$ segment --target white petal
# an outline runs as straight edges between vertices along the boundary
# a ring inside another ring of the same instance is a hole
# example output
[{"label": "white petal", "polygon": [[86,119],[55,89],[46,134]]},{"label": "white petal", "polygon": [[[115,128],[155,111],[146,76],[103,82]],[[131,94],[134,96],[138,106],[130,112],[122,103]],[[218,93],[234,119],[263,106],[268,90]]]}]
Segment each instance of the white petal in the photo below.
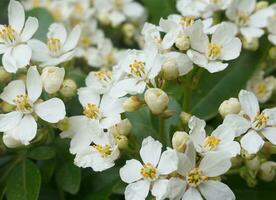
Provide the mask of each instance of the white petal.
[{"label": "white petal", "polygon": [[208,37],[203,31],[203,25],[201,20],[197,20],[193,26],[192,31],[190,38],[191,42],[191,48],[201,53],[205,53],[207,49],[209,41]]},{"label": "white petal", "polygon": [[262,137],[261,137],[254,131],[252,130],[247,133],[247,134],[243,136],[240,142],[241,143],[241,147],[245,149],[249,154],[254,154],[258,152],[262,147],[264,145],[264,141],[263,141]]},{"label": "white petal", "polygon": [[222,144],[221,147],[219,144],[217,151],[225,151],[230,153],[231,155],[231,157],[235,157],[235,156],[240,154],[240,152],[241,148],[239,143],[235,141],[231,141],[233,142],[230,142],[226,144]]},{"label": "white petal", "polygon": [[255,95],[251,92],[244,90],[242,90],[239,94],[239,100],[241,105],[241,109],[249,116],[251,120],[254,120],[257,115],[260,111],[259,104],[257,99]]},{"label": "white petal", "polygon": [[158,172],[162,175],[167,175],[177,170],[178,166],[178,159],[177,152],[175,150],[169,149],[165,151],[164,151],[161,156],[158,166]]},{"label": "white petal", "polygon": [[11,0],[8,7],[8,13],[9,23],[15,31],[19,34],[20,34],[22,29],[24,25],[25,19],[25,15],[24,8],[20,2],[19,1]]},{"label": "white petal", "polygon": [[21,38],[22,42],[26,42],[26,41],[30,40],[37,30],[39,26],[39,24],[37,18],[33,17],[28,17],[28,19],[27,19],[23,30],[21,34]]},{"label": "white petal", "polygon": [[208,64],[207,58],[204,55],[192,50],[188,50],[187,53],[188,56],[193,62],[201,67],[202,67],[206,68]]},{"label": "white petal", "polygon": [[40,96],[42,92],[42,81],[40,75],[35,66],[33,66],[29,68],[27,74],[26,85],[27,89],[28,97],[32,102],[35,102]]},{"label": "white petal", "polygon": [[220,199],[227,200],[235,200],[235,196],[234,194],[228,186],[218,181],[212,181],[210,180],[200,185],[199,188],[200,191],[205,198],[207,200],[216,200]]},{"label": "white petal", "polygon": [[81,130],[85,130],[87,126],[86,127],[87,123],[88,120],[86,116],[73,116],[69,118],[69,129],[60,133],[61,138],[72,138],[77,132]]},{"label": "white petal", "polygon": [[51,99],[41,103],[39,103],[36,105],[35,106],[35,111],[38,116],[42,119],[50,123],[56,123],[64,118],[66,114],[65,110],[65,106],[62,100],[61,100],[57,98],[53,98]]},{"label": "white petal", "polygon": [[239,38],[233,38],[231,41],[224,46],[223,46],[221,54],[221,59],[224,60],[229,61],[227,60],[232,60],[236,58],[240,55],[241,50],[241,46],[242,46],[241,42]]},{"label": "white petal", "polygon": [[18,67],[16,66],[16,62],[13,58],[11,54],[11,50],[13,49],[9,48],[11,49],[7,49],[2,58],[2,62],[3,66],[7,72],[11,73],[15,73],[17,71]]},{"label": "white petal", "polygon": [[160,179],[162,180],[158,180],[154,182],[153,186],[151,191],[153,196],[157,199],[155,200],[163,200],[168,197],[168,192],[169,180],[165,179]]},{"label": "white petal", "polygon": [[47,34],[47,37],[50,38],[55,38],[60,40],[62,46],[64,44],[67,38],[67,32],[64,25],[61,23],[54,23],[50,25],[49,30]]},{"label": "white petal", "polygon": [[232,129],[235,133],[236,137],[240,136],[241,135],[247,131],[251,126],[251,124],[249,120],[245,119],[245,118],[238,115],[232,114],[226,116],[223,122],[223,125],[227,126],[227,127]]},{"label": "white petal", "polygon": [[84,88],[82,88],[78,89],[78,92],[79,100],[83,107],[86,106],[87,106],[88,103],[97,105],[98,106],[99,106],[100,100],[100,95],[98,94],[90,88],[86,87]]},{"label": "white petal", "polygon": [[0,114],[0,132],[4,132],[14,128],[16,127],[22,118],[22,113],[21,113],[17,111],[15,111],[5,114]]},{"label": "white petal", "polygon": [[266,109],[262,112],[267,116],[269,116],[269,118],[267,122],[267,125],[270,126],[275,126],[276,124],[276,108],[272,108],[270,109]]},{"label": "white petal", "polygon": [[28,41],[28,45],[31,47],[32,51],[32,59],[33,61],[44,62],[49,61],[47,60],[51,59],[49,55],[48,56],[49,51],[47,45],[40,41],[35,39],[31,39],[33,40]]},{"label": "white petal", "polygon": [[61,55],[60,57],[49,57],[49,60],[45,62],[44,61],[41,65],[41,67],[51,66],[54,66],[64,62],[68,61],[73,58],[75,54],[75,50],[71,50],[73,51],[70,51]]},{"label": "white petal", "polygon": [[141,170],[143,166],[142,165],[138,160],[133,159],[131,160],[126,161],[126,163],[120,170],[120,176],[123,181],[127,183],[132,183],[136,181],[137,181],[142,178],[142,174],[141,176],[140,171]]},{"label": "white petal", "polygon": [[127,98],[116,98],[110,96],[110,95],[104,94],[106,95],[103,95],[101,100],[100,107],[102,110],[104,115],[107,116],[111,115],[118,114],[122,113],[124,111],[123,106],[123,104],[126,99]]},{"label": "white petal", "polygon": [[185,180],[178,178],[177,178],[174,177],[169,179],[168,191],[168,195],[169,199],[181,199],[183,196],[187,186],[187,182]]},{"label": "white petal", "polygon": [[126,16],[130,18],[131,19],[136,20],[141,17],[144,13],[144,7],[140,4],[136,2],[128,2],[130,3],[125,3],[125,5],[123,9],[124,12]]},{"label": "white petal", "polygon": [[192,187],[190,187],[184,194],[183,198],[181,199],[184,200],[203,200],[203,199],[200,194],[198,190],[196,188]]},{"label": "white petal", "polygon": [[65,44],[64,43],[63,51],[66,52],[71,50],[75,48],[77,45],[80,37],[81,31],[80,25],[76,25],[73,29],[69,35],[67,40]]},{"label": "white petal", "polygon": [[268,37],[269,41],[275,45],[276,45],[276,35],[274,35],[270,34]]},{"label": "white petal", "polygon": [[232,25],[234,24],[224,22],[220,25],[219,26],[214,33],[212,37],[212,43],[218,44],[224,46],[232,41],[235,36],[237,32],[236,27]]},{"label": "white petal", "polygon": [[144,163],[149,163],[156,167],[159,161],[161,153],[162,144],[158,141],[154,140],[150,135],[149,137],[145,138],[142,143],[142,146],[140,150],[140,155]]},{"label": "white petal", "polygon": [[150,182],[145,180],[141,180],[134,183],[129,184],[126,188],[125,193],[125,200],[145,200],[149,192],[150,186]]},{"label": "white petal", "polygon": [[272,127],[268,127],[262,130],[262,133],[266,139],[267,138],[272,144],[276,145],[276,128]]},{"label": "white petal", "polygon": [[11,50],[11,55],[16,62],[16,66],[19,68],[22,68],[27,66],[30,62],[30,60],[32,55],[32,51],[30,47],[28,45],[24,44],[20,44],[13,48],[12,52]]},{"label": "white petal", "polygon": [[143,93],[146,87],[146,83],[142,81],[140,81],[140,82],[133,78],[128,78],[130,79],[125,79],[117,82],[111,90],[111,95],[115,97],[121,97],[126,95],[127,94],[133,94],[131,95],[139,94]]},{"label": "white petal", "polygon": [[162,41],[162,46],[164,49],[168,49],[172,47],[179,33],[178,31],[171,31],[167,33],[164,37]]},{"label": "white petal", "polygon": [[100,126],[105,129],[107,129],[116,124],[120,122],[121,120],[121,115],[119,114],[114,114],[116,115],[112,115],[102,118],[100,121]]},{"label": "white petal", "polygon": [[231,166],[230,156],[232,156],[227,152],[208,152],[201,161],[199,167],[203,172],[203,174],[209,176],[209,177],[213,177],[218,176],[223,174],[229,170]]},{"label": "white petal", "polygon": [[264,34],[264,30],[258,28],[248,27],[243,27],[245,28],[241,28],[240,30],[243,36],[245,36],[245,38],[249,39],[258,38],[262,36]]},{"label": "white petal", "polygon": [[8,46],[4,44],[0,44],[0,54],[2,54],[6,52],[8,48]]},{"label": "white petal", "polygon": [[241,1],[237,1],[238,3],[238,8],[240,11],[244,11],[250,14],[251,13],[254,11],[256,4],[256,0],[243,0]]},{"label": "white petal", "polygon": [[209,71],[211,73],[213,73],[222,71],[228,67],[228,64],[227,63],[217,62],[209,62],[206,67],[202,66]]},{"label": "white petal", "polygon": [[24,81],[20,80],[16,80],[11,82],[4,88],[4,89],[0,96],[1,99],[10,104],[14,105],[14,104],[13,100],[15,99],[17,95],[24,95],[26,94]]},{"label": "white petal", "polygon": [[198,118],[194,116],[189,120],[189,121],[188,125],[190,129],[190,130],[189,134],[192,141],[196,149],[199,150],[202,145],[206,136],[205,128],[206,124],[205,121]]},{"label": "white petal", "polygon": [[249,22],[251,26],[259,28],[264,28],[267,24],[268,17],[273,16],[274,13],[273,9],[269,8],[265,8],[267,9],[262,9],[254,13],[250,18],[250,22]]}]

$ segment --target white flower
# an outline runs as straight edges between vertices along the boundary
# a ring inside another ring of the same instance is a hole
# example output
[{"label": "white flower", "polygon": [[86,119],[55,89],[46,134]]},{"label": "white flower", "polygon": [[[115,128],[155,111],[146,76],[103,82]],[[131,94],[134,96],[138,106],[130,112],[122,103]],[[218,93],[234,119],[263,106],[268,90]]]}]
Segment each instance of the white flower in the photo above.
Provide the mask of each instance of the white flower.
[{"label": "white flower", "polygon": [[205,11],[206,13],[210,12],[210,15],[212,15],[214,11],[224,10],[229,6],[232,1],[233,0],[204,0],[202,1],[206,3],[206,7]]},{"label": "white flower", "polygon": [[226,11],[226,16],[234,23],[235,23],[240,32],[246,39],[250,40],[253,38],[257,38],[261,37],[264,33],[264,29],[263,31],[262,28],[266,27],[268,17],[272,15],[272,11],[273,12],[271,8],[265,8],[257,11],[255,10],[256,6],[256,0],[242,0],[244,1],[237,0],[233,0],[231,4],[228,7]]},{"label": "white flower", "polygon": [[178,11],[184,16],[189,16],[200,17],[204,16],[204,13],[206,9],[206,3],[205,3],[201,0],[178,0],[176,6]]},{"label": "white flower", "polygon": [[42,67],[49,66],[57,65],[63,62],[70,60],[75,54],[75,48],[77,45],[79,41],[81,30],[79,25],[76,25],[67,37],[67,32],[63,24],[57,23],[52,23],[54,24],[50,25],[49,30],[47,34],[48,42],[47,40],[47,45],[42,42],[38,40],[31,40],[27,43],[31,46],[33,52],[32,57],[32,61],[42,62],[41,65]]},{"label": "white flower", "polygon": [[81,88],[78,90],[79,100],[81,104],[83,107],[83,113],[86,117],[87,118],[93,121],[97,121],[103,129],[104,128],[109,128],[114,125],[120,122],[121,118],[120,114],[124,111],[123,108],[123,103],[125,100],[125,98],[117,98],[113,97],[108,94],[103,95],[102,97],[90,88],[86,87],[87,88]]},{"label": "white flower", "polygon": [[120,176],[123,181],[129,184],[126,188],[125,193],[125,200],[144,200],[148,195],[149,191],[151,187],[155,188],[157,183],[159,186],[159,180],[161,180],[162,175],[167,175],[177,170],[178,160],[177,155],[175,151],[171,149],[166,150],[161,155],[162,144],[151,137],[148,137],[143,140],[141,149],[140,150],[140,155],[142,159],[143,164],[139,161],[134,159],[126,161],[125,166],[120,169]]},{"label": "white flower", "polygon": [[[120,153],[113,136],[110,132],[104,132],[100,129],[101,132],[96,134],[92,139],[88,137],[82,137],[77,141],[81,143],[81,144],[86,143],[82,148],[76,155],[74,162],[77,166],[84,168],[90,167],[95,171],[103,171],[112,167],[115,165],[114,161],[118,158]],[[93,131],[100,131],[96,129],[98,128],[93,127]],[[84,134],[80,132],[79,132],[79,134]],[[93,144],[91,144],[87,143],[89,142]]]},{"label": "white flower", "polygon": [[46,92],[50,94],[56,93],[60,88],[63,82],[65,74],[65,72],[64,68],[54,67],[54,66],[52,67],[47,67],[42,70],[41,78],[43,83],[43,86]]},{"label": "white flower", "polygon": [[61,100],[57,98],[53,98],[43,102],[39,100],[42,90],[42,83],[41,78],[36,68],[37,67],[30,67],[27,73],[27,78],[25,83],[21,80],[16,80],[9,83],[4,89],[0,97],[4,101],[15,106],[15,111],[5,114],[0,114],[0,132],[5,132],[3,133],[12,136],[15,140],[19,140],[23,144],[28,145],[31,140],[36,136],[37,128],[37,124],[35,119],[34,114],[38,116],[42,119],[50,123],[56,123],[61,120],[65,117],[65,105]]},{"label": "white flower", "polygon": [[274,12],[275,12],[273,16],[269,17],[268,20],[267,28],[269,32],[268,38],[271,43],[275,45],[276,45],[276,7],[275,5]]},{"label": "white flower", "polygon": [[253,92],[256,96],[257,97],[259,102],[261,103],[265,103],[266,102],[271,98],[274,88],[274,77],[271,76],[264,78],[264,71],[258,71],[247,83],[247,90]]},{"label": "white flower", "polygon": [[162,40],[160,32],[160,27],[157,26],[153,24],[146,22],[143,27],[142,30],[142,34],[144,38],[144,46],[147,46],[154,45],[158,47],[158,49],[163,50],[163,48],[161,44]]},{"label": "white flower", "polygon": [[38,20],[33,17],[28,17],[25,23],[25,14],[23,6],[17,1],[11,0],[9,4],[8,11],[9,25],[0,25],[0,54],[4,54],[2,58],[2,64],[7,72],[14,73],[18,70],[16,69],[26,67],[29,63],[32,55],[32,51],[27,43],[38,29]]},{"label": "white flower", "polygon": [[234,141],[235,137],[235,132],[229,127],[221,125],[216,129],[208,136],[207,136],[205,131],[204,129],[206,124],[205,121],[199,119],[193,116],[190,120],[189,123],[190,133],[189,131],[191,141],[192,141],[197,151],[198,152],[205,155],[206,153],[211,152],[218,152],[223,151],[228,153],[233,157],[239,154],[240,152],[240,146],[238,142]]},{"label": "white flower", "polygon": [[239,93],[239,102],[240,100],[242,110],[244,113],[242,116],[238,115],[227,115],[223,123],[223,124],[234,130],[237,137],[245,133],[240,142],[241,143],[241,147],[245,149],[248,153],[253,154],[257,153],[263,146],[264,142],[262,136],[263,136],[269,141],[273,144],[276,144],[276,133],[275,135],[276,128],[274,127],[276,124],[276,109],[274,108],[270,109],[266,109],[261,112],[260,111],[259,105],[258,101],[256,97],[253,93],[243,90]]},{"label": "white flower", "polygon": [[154,45],[142,51],[134,50],[129,50],[127,54],[123,60],[119,63],[119,67],[124,71],[125,78],[117,82],[114,86],[111,91],[112,96],[123,96],[127,94],[139,94],[143,93],[148,83],[155,84],[153,79],[158,75],[161,70],[162,63],[162,59],[158,52],[158,50]]},{"label": "white flower", "polygon": [[232,60],[236,58],[240,55],[241,49],[241,42],[239,38],[235,37],[236,33],[236,29],[232,25],[228,23],[224,23],[220,24],[218,28],[217,28],[212,36],[210,42],[208,36],[208,35],[203,32],[203,23],[199,20],[194,24],[190,38],[191,38],[191,46],[192,50],[188,50],[187,54],[194,63],[206,69],[212,73],[218,72],[224,70],[228,65],[227,63],[223,63],[224,59],[226,61]]}]

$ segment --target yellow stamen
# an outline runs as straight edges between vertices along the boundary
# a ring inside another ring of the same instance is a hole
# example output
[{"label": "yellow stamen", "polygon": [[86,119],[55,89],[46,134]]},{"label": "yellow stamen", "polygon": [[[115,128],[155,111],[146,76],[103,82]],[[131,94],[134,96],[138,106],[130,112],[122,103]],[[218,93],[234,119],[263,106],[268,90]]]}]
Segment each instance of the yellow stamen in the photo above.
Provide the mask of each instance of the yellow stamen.
[{"label": "yellow stamen", "polygon": [[211,43],[208,45],[208,50],[207,55],[209,59],[214,60],[218,59],[220,57],[221,51],[222,46],[217,44]]},{"label": "yellow stamen", "polygon": [[155,180],[157,177],[157,170],[151,163],[147,163],[145,164],[144,164],[142,168],[140,170],[140,174],[145,178],[151,180]]},{"label": "yellow stamen", "polygon": [[180,20],[179,25],[183,26],[184,27],[188,27],[194,24],[195,20],[195,17],[189,16],[182,16]]},{"label": "yellow stamen", "polygon": [[15,30],[9,25],[7,26],[3,26],[0,31],[0,40],[1,40],[7,44],[13,44],[17,41],[18,37],[18,36]]},{"label": "yellow stamen", "polygon": [[86,36],[82,36],[80,39],[80,45],[85,48],[87,48],[91,46],[92,42],[90,37]]},{"label": "yellow stamen", "polygon": [[105,145],[93,145],[94,148],[98,151],[102,158],[105,158],[111,155],[112,152],[111,147],[111,146],[107,144]]},{"label": "yellow stamen", "polygon": [[194,169],[190,171],[187,175],[187,183],[191,186],[196,187],[200,185],[202,183],[208,180],[208,177],[203,175],[203,172],[198,168],[194,168]]},{"label": "yellow stamen", "polygon": [[32,111],[32,107],[28,100],[28,99],[27,95],[17,95],[15,99],[13,101],[16,105],[17,106],[17,110],[21,111],[22,112],[30,112]]},{"label": "yellow stamen", "polygon": [[257,115],[254,120],[253,123],[254,127],[258,129],[261,129],[267,126],[267,123],[270,118],[271,117],[267,116],[262,112],[262,113]]},{"label": "yellow stamen", "polygon": [[84,109],[83,114],[87,117],[91,119],[99,119],[100,117],[100,109],[94,104],[89,104],[91,103],[87,104],[88,105],[84,107]]},{"label": "yellow stamen", "polygon": [[145,62],[140,61],[136,60],[135,59],[133,63],[129,65],[131,74],[136,77],[142,78],[144,76],[145,72]]},{"label": "yellow stamen", "polygon": [[216,150],[217,147],[221,141],[220,139],[214,136],[208,136],[204,141],[204,142],[203,146],[211,150]]},{"label": "yellow stamen", "polygon": [[109,79],[107,80],[111,79],[112,74],[111,71],[107,70],[101,70],[97,72],[96,71],[95,76],[100,80],[106,80]]},{"label": "yellow stamen", "polygon": [[262,96],[260,97],[265,96],[266,93],[267,95],[268,89],[266,83],[262,82],[261,82],[257,84],[255,88],[255,93],[256,91],[257,96]]},{"label": "yellow stamen", "polygon": [[48,41],[47,46],[48,44],[48,48],[52,55],[53,56],[58,56],[61,52],[61,43],[59,39],[55,38],[49,38]]}]

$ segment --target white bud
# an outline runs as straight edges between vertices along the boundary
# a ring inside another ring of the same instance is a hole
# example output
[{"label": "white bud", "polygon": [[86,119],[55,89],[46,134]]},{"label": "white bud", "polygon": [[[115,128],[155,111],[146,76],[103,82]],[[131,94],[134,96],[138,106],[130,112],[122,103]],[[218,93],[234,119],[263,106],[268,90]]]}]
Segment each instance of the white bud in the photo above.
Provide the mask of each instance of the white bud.
[{"label": "white bud", "polygon": [[258,175],[260,179],[266,182],[270,182],[274,180],[276,173],[276,162],[270,161],[266,161],[268,162],[265,162],[261,165]]},{"label": "white bud", "polygon": [[179,152],[180,152],[184,153],[186,149],[188,141],[189,141],[189,136],[186,132],[182,131],[178,131],[174,133],[172,140],[172,144],[173,148]]},{"label": "white bud", "polygon": [[242,44],[244,49],[251,51],[256,51],[259,47],[259,39],[257,38],[242,38]]},{"label": "white bud", "polygon": [[106,25],[105,26],[110,24],[111,22],[107,13],[105,12],[100,12],[97,16],[99,21],[102,25]]},{"label": "white bud", "polygon": [[54,93],[58,92],[63,82],[65,74],[65,72],[64,68],[54,67],[55,66],[51,67],[47,67],[42,70],[41,79],[42,77],[43,86],[46,92],[50,94],[54,94]]},{"label": "white bud", "polygon": [[110,130],[111,131],[113,135],[123,135],[127,136],[131,133],[132,127],[132,126],[129,120],[127,119],[123,119],[125,120],[122,120],[117,124],[111,127]]},{"label": "white bud", "polygon": [[17,140],[8,134],[3,134],[3,143],[9,148],[16,148],[22,146],[24,145],[18,140]]},{"label": "white bud", "polygon": [[169,60],[165,61],[162,67],[163,75],[166,80],[174,80],[178,78],[179,74],[179,70],[178,70],[176,61],[173,59],[167,59]]},{"label": "white bud", "polygon": [[191,117],[191,114],[185,112],[181,112],[180,117],[182,124],[186,125],[186,123],[187,125]]},{"label": "white bud", "polygon": [[259,170],[261,163],[259,158],[258,157],[258,156],[254,157],[253,159],[249,160],[245,160],[245,164],[250,170],[257,171]]},{"label": "white bud", "polygon": [[127,23],[123,25],[122,30],[123,33],[125,37],[130,38],[132,38],[134,36],[135,32],[135,26],[131,23]]},{"label": "white bud", "polygon": [[149,88],[145,93],[144,97],[145,101],[152,113],[158,115],[158,114],[162,114],[167,108],[168,107],[169,99],[168,95],[162,90],[158,88]]},{"label": "white bud", "polygon": [[9,73],[2,67],[0,67],[0,83],[6,83],[10,81],[12,77],[10,73]]},{"label": "white bud", "polygon": [[142,102],[138,96],[132,96],[128,98],[127,98],[123,104],[123,109],[127,112],[134,112],[136,111],[141,107],[142,103]]},{"label": "white bud", "polygon": [[115,135],[116,142],[118,146],[118,148],[122,150],[127,148],[128,146],[128,138],[126,136],[122,135],[117,135],[116,137]]},{"label": "white bud", "polygon": [[268,7],[269,3],[270,2],[264,1],[260,1],[256,3],[256,7],[255,10],[257,11]]},{"label": "white bud", "polygon": [[73,97],[76,93],[77,89],[77,85],[75,81],[71,79],[65,79],[62,84],[62,86],[60,90],[60,92],[63,96],[68,98]]},{"label": "white bud", "polygon": [[61,130],[61,131],[65,131],[69,130],[70,126],[70,122],[68,117],[63,118],[65,119],[59,121],[57,124],[57,128]]},{"label": "white bud", "polygon": [[181,35],[179,35],[176,40],[175,43],[176,46],[179,50],[184,51],[188,50],[190,46],[190,42],[189,37],[183,34]]},{"label": "white bud", "polygon": [[219,110],[220,115],[224,118],[226,115],[233,114],[238,114],[241,110],[241,106],[239,100],[236,98],[231,98],[228,100],[226,100],[220,105]]}]

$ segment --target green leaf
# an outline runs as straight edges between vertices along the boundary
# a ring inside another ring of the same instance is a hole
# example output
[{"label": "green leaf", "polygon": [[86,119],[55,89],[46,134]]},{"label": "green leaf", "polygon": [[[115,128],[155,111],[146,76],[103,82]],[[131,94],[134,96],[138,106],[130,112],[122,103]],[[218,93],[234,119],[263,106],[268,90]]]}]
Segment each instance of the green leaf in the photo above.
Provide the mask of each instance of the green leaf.
[{"label": "green leaf", "polygon": [[41,172],[42,179],[42,183],[48,183],[52,180],[50,179],[52,178],[55,171],[56,165],[56,160],[54,159],[50,159],[52,160],[43,160],[38,162],[37,165],[38,165]]},{"label": "green leaf", "polygon": [[143,0],[143,2],[145,6],[148,10],[150,17],[150,22],[153,23],[158,24],[161,17],[166,17],[170,14],[176,13],[175,4],[176,4],[175,0]]},{"label": "green leaf", "polygon": [[79,168],[73,164],[68,162],[69,163],[64,163],[61,167],[57,169],[56,176],[56,181],[59,187],[63,189],[65,191],[71,194],[75,194],[79,191],[81,179],[81,172],[80,168]]},{"label": "green leaf", "polygon": [[[258,67],[260,63],[261,58],[266,55],[266,49],[259,49],[259,51],[255,52],[244,51],[237,60],[231,62],[227,69],[222,72],[212,74],[206,71],[203,72],[201,79],[199,88],[193,91],[192,106],[192,114],[193,114],[203,119],[207,120],[213,117],[217,114],[219,106],[223,101],[231,97],[236,97],[241,89],[244,88],[247,82],[253,74]],[[264,43],[262,44],[266,47]]]},{"label": "green leaf", "polygon": [[46,9],[40,8],[35,8],[26,12],[26,16],[30,16],[35,17],[38,19],[39,23],[39,27],[37,31],[34,36],[34,38],[38,39],[42,41],[46,42],[46,34],[48,31],[49,26],[54,22],[54,19],[50,13]]},{"label": "green leaf", "polygon": [[18,164],[11,172],[9,178],[8,176],[7,184],[7,188],[6,195],[8,200],[34,200],[38,199],[40,189],[41,181],[41,176],[39,170],[35,164],[29,160],[24,160]]},{"label": "green leaf", "polygon": [[39,160],[46,160],[54,158],[56,154],[55,148],[47,146],[39,146],[41,147],[37,147],[33,149],[28,153],[28,157],[32,159]]}]

